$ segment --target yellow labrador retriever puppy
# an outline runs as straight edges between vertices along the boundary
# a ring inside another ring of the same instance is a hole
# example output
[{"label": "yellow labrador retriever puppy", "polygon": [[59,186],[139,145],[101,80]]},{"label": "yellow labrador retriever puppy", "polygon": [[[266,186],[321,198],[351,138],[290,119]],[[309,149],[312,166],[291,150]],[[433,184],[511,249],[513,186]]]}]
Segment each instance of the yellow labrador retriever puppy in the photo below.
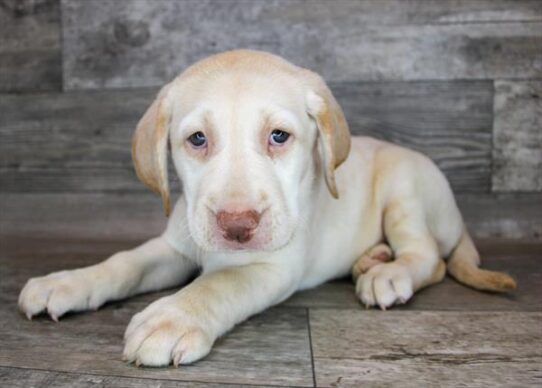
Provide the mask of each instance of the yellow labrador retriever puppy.
[{"label": "yellow labrador retriever puppy", "polygon": [[54,321],[67,312],[94,309],[111,300],[182,284],[200,269],[201,275],[177,293],[158,300],[133,317],[125,332],[124,358],[139,365],[160,366],[192,363],[208,354],[215,340],[242,320],[288,298],[293,293],[348,274],[354,265],[357,295],[365,305],[386,308],[406,301],[420,288],[441,280],[446,272],[443,258],[448,258],[447,270],[459,280],[480,290],[503,291],[515,288],[514,280],[504,274],[478,269],[479,256],[465,228],[446,178],[428,158],[411,150],[366,137],[351,137],[343,112],[323,80],[316,74],[265,52],[238,50],[215,55],[193,65],[162,89],[137,126],[133,140],[133,158],[138,177],[162,197],[166,214],[171,213],[167,171],[168,144],[184,191],[174,208],[165,233],[134,249],[116,254],[100,264],[71,271],[64,271],[29,280],[19,296],[20,309],[29,317],[46,310]]}]

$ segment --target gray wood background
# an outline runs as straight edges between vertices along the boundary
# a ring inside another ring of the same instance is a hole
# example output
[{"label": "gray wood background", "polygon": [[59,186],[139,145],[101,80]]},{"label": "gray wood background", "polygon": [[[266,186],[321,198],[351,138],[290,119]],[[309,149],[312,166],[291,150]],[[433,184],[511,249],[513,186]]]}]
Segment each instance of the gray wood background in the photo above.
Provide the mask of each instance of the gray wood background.
[{"label": "gray wood background", "polygon": [[435,160],[451,181],[467,220],[475,236],[542,239],[542,0],[338,0],[332,1],[308,0],[0,0],[0,226],[4,234],[26,232],[46,234],[77,233],[96,236],[121,234],[143,237],[160,230],[164,222],[157,203],[136,179],[130,160],[130,137],[135,124],[160,86],[198,59],[223,50],[244,47],[268,50],[324,75],[343,107],[354,133],[375,136],[421,150]]}]

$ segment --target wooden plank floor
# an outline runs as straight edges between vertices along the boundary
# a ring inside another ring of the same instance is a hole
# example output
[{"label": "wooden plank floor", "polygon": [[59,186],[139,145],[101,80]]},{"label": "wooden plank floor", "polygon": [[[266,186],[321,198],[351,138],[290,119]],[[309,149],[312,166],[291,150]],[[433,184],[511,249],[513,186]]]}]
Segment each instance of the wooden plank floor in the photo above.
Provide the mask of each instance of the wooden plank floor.
[{"label": "wooden plank floor", "polygon": [[519,289],[511,296],[475,292],[448,279],[419,293],[407,305],[384,312],[362,308],[355,298],[352,284],[347,280],[336,281],[311,290],[298,293],[282,304],[243,323],[217,342],[210,355],[194,365],[178,368],[139,368],[121,362],[122,333],[131,316],[156,299],[173,291],[149,294],[107,305],[95,313],[71,314],[57,324],[42,316],[28,322],[16,309],[17,294],[27,278],[58,270],[91,264],[114,252],[135,245],[129,241],[87,241],[63,239],[27,239],[0,236],[0,386],[13,387],[149,387],[249,385],[270,386],[328,387],[349,386],[399,386],[404,387],[439,386],[540,386],[542,382],[542,244],[528,244],[487,241],[481,244],[485,267],[507,271],[518,279]]}]

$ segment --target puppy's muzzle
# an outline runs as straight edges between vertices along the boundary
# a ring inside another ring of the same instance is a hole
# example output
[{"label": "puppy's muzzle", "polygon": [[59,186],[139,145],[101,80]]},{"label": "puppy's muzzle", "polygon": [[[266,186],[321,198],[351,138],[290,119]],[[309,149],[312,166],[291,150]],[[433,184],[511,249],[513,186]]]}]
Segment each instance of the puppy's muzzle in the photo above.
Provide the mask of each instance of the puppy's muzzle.
[{"label": "puppy's muzzle", "polygon": [[252,239],[254,230],[258,227],[261,218],[261,214],[254,210],[248,210],[241,212],[235,212],[219,211],[216,215],[217,223],[223,234],[224,238],[230,241],[236,241],[240,243],[246,243]]}]

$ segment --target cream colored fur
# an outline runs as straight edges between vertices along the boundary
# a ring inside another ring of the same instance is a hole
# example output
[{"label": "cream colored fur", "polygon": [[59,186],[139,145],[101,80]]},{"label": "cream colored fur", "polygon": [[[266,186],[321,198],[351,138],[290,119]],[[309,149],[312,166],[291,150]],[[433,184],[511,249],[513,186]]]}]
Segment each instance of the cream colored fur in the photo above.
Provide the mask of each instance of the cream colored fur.
[{"label": "cream colored fur", "polygon": [[[162,197],[168,214],[170,199],[167,178],[167,144],[169,139],[174,165],[183,184],[183,195],[177,200],[164,234],[130,251],[118,253],[98,265],[71,271],[64,271],[29,280],[19,296],[20,309],[29,317],[46,310],[54,320],[69,311],[96,309],[105,302],[183,284],[199,269],[202,274],[179,291],[155,302],[133,317],[125,333],[125,360],[151,366],[188,364],[208,355],[214,341],[244,319],[288,298],[293,293],[350,273],[355,262],[356,292],[363,304],[385,308],[408,301],[416,290],[441,280],[445,273],[443,259],[452,254],[451,274],[475,287],[496,290],[513,288],[513,280],[502,274],[477,270],[478,256],[466,231],[447,180],[427,157],[410,150],[368,137],[350,137],[342,111],[324,82],[315,74],[267,53],[239,50],[216,55],[199,62],[164,87],[139,124],[134,137],[133,155],[138,176]],[[253,209],[263,215],[251,241],[245,243],[226,241],[217,227],[216,214],[219,210],[238,211]],[[268,145],[269,133],[276,128],[290,132],[293,140],[280,149]],[[195,131],[203,131],[209,139],[205,152],[191,148],[186,139]]]}]

